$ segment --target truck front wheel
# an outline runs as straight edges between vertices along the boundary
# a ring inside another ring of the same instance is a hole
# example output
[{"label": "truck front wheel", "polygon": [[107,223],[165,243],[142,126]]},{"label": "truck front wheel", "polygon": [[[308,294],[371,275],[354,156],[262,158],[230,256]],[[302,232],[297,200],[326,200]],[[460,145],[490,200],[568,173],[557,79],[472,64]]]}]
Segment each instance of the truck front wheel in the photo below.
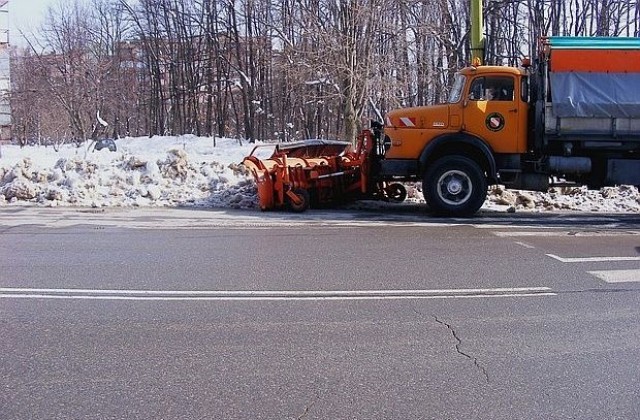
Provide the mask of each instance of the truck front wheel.
[{"label": "truck front wheel", "polygon": [[432,211],[439,215],[452,216],[470,216],[476,213],[484,203],[487,193],[487,181],[482,170],[477,163],[470,159],[460,156],[446,156],[435,161],[426,172],[423,181],[423,190],[426,200]]}]

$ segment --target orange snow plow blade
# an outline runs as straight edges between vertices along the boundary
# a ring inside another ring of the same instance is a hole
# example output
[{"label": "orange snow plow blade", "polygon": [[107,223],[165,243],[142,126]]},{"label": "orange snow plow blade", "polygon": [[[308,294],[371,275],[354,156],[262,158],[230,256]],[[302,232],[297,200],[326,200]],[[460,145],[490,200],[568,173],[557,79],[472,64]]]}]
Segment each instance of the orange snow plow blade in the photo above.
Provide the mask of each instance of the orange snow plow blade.
[{"label": "orange snow plow blade", "polygon": [[[373,181],[369,175],[371,154],[375,144],[371,131],[365,130],[358,136],[356,148],[352,147],[349,142],[320,140],[311,140],[273,145],[261,145],[254,148],[249,156],[245,157],[243,163],[253,173],[257,186],[259,205],[262,210],[285,208],[295,212],[301,212],[312,206],[362,198],[389,198],[387,192],[392,190],[395,195],[400,187],[404,193],[402,200],[407,195],[403,187],[393,183],[394,188],[390,188],[386,183]],[[257,156],[260,149],[275,147],[274,151],[268,158],[262,159]]]}]

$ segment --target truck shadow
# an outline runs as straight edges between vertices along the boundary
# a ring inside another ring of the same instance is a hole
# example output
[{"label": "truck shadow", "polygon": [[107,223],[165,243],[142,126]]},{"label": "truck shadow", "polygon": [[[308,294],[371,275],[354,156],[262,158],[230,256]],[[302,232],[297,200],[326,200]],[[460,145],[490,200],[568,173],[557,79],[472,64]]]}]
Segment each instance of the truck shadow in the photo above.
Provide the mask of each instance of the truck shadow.
[{"label": "truck shadow", "polygon": [[425,204],[411,203],[404,203],[400,204],[386,203],[381,204],[377,202],[367,206],[367,202],[357,202],[345,206],[333,209],[332,212],[349,212],[355,220],[402,221],[411,221],[420,223],[486,225],[510,226],[547,227],[572,227],[590,228],[596,230],[617,228],[618,229],[640,229],[640,213],[618,213],[567,211],[548,211],[542,212],[520,211],[513,213],[498,209],[482,209],[475,215],[471,217],[440,217],[429,211]]},{"label": "truck shadow", "polygon": [[431,213],[424,203],[393,203],[358,201],[338,206],[316,209],[310,209],[302,213],[294,213],[283,210],[271,211],[261,211],[257,209],[216,209],[204,207],[184,207],[196,210],[211,212],[223,212],[232,218],[236,216],[240,218],[246,217],[267,222],[284,222],[288,221],[303,224],[307,221],[311,224],[321,223],[326,224],[338,223],[343,226],[352,221],[354,225],[363,226],[370,222],[372,226],[381,223],[411,225],[462,225],[507,227],[548,228],[564,228],[596,231],[609,230],[640,230],[640,213],[598,213],[571,211],[519,212],[509,213],[505,210],[493,210],[483,209],[472,217],[461,218],[439,217]]}]

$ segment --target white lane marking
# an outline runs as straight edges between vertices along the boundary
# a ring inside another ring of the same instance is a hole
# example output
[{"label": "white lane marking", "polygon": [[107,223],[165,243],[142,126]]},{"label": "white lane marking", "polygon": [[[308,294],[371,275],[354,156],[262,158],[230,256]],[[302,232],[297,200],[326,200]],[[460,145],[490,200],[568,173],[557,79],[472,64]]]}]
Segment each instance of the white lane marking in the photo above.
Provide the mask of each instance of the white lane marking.
[{"label": "white lane marking", "polygon": [[525,242],[516,241],[515,243],[523,247],[530,249],[535,249],[535,247],[531,245],[524,243]]},{"label": "white lane marking", "polygon": [[562,257],[552,254],[546,254],[547,256],[557,260],[564,263],[572,263],[595,262],[607,262],[630,261],[640,261],[640,256],[611,256],[607,257],[605,256],[583,257],[570,257],[566,258]]},{"label": "white lane marking", "polygon": [[549,296],[556,295],[547,287],[523,287],[519,288],[456,289],[410,290],[364,290],[342,291],[183,291],[161,290],[110,290],[88,289],[52,289],[18,288],[0,288],[0,298],[70,299],[146,300],[373,300],[396,299],[432,299],[486,297],[516,297]]},{"label": "white lane marking", "polygon": [[496,231],[492,232],[495,236],[502,237],[549,237],[564,236],[568,235],[568,231]]},{"label": "white lane marking", "polygon": [[480,298],[527,297],[554,296],[558,294],[551,292],[543,293],[529,293],[495,294],[459,295],[443,295],[437,296],[433,295],[399,296],[349,296],[305,297],[261,297],[257,296],[233,297],[196,296],[192,297],[160,296],[116,296],[102,295],[104,296],[78,295],[14,294],[0,294],[0,298],[55,299],[72,299],[95,300],[126,300],[149,301],[301,301],[305,300],[309,301],[336,300],[396,300],[419,299],[447,299]]},{"label": "white lane marking", "polygon": [[608,283],[636,282],[640,282],[640,269],[632,269],[628,270],[618,270],[596,271],[588,271],[588,273],[593,275]]},{"label": "white lane marking", "polygon": [[514,293],[548,291],[552,289],[545,287],[521,287],[519,288],[479,288],[457,289],[412,289],[404,290],[400,289],[376,290],[252,290],[143,290],[117,289],[96,289],[54,288],[0,288],[0,293],[22,292],[29,293],[95,294],[100,295],[108,294],[121,295],[181,295],[192,296],[197,295],[220,296],[321,296],[348,295],[356,296],[369,295],[409,295],[446,294],[455,293],[459,294],[480,293]]},{"label": "white lane marking", "polygon": [[493,232],[494,235],[500,237],[557,237],[561,236],[578,237],[588,237],[623,236],[638,235],[640,232],[630,231],[579,231],[557,230],[551,231],[548,230],[544,231],[499,231]]}]

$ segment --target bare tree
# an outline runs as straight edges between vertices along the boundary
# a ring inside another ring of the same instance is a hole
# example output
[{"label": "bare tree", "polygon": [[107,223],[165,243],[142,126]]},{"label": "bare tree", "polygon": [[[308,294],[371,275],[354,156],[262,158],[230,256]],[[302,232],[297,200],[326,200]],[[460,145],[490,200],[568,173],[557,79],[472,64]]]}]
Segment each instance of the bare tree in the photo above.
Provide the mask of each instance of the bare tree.
[{"label": "bare tree", "polygon": [[[16,126],[23,139],[45,136],[67,136],[80,140],[98,135],[94,117],[98,111],[109,123],[111,136],[147,134],[176,134],[189,133],[255,139],[291,140],[306,137],[354,139],[365,117],[374,117],[374,109],[383,111],[402,106],[416,106],[445,101],[450,80],[458,68],[469,64],[469,1],[461,0],[93,0],[90,8],[81,0],[76,0],[53,7],[44,29],[44,45],[34,45],[23,60],[15,60],[14,86],[20,86],[13,95]],[[538,55],[540,37],[550,35],[595,36],[640,36],[640,3],[636,0],[485,0],[486,63],[517,65],[521,57]],[[48,117],[63,112],[65,119]],[[29,114],[26,107],[38,108]]]}]

